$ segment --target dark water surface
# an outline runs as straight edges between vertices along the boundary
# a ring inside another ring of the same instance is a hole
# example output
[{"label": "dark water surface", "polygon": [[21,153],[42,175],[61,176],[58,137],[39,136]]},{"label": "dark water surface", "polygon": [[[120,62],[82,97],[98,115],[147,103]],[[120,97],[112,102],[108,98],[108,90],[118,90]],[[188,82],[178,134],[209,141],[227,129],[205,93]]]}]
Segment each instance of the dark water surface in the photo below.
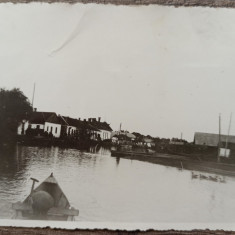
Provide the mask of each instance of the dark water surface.
[{"label": "dark water surface", "polygon": [[84,152],[73,149],[62,149],[58,147],[26,147],[18,146],[14,149],[0,152],[0,218],[11,218],[11,212],[10,207],[12,202],[22,201],[29,194],[32,183],[30,177],[36,178],[41,182],[53,172],[61,187],[68,198],[72,206],[80,210],[80,214],[77,220],[84,221],[119,222],[218,222],[235,222],[235,178],[215,175],[178,169],[134,160],[122,159],[118,159],[110,156],[110,151],[103,149],[92,149],[93,153],[89,152]]}]

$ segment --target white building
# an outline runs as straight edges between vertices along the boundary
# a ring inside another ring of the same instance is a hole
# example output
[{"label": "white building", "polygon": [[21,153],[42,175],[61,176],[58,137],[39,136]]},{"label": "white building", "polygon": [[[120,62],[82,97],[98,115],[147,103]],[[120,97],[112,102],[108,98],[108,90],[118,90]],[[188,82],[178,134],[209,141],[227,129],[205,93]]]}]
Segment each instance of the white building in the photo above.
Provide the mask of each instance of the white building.
[{"label": "white building", "polygon": [[37,131],[40,136],[44,131],[45,129],[45,123],[47,119],[51,116],[56,115],[54,112],[38,112],[36,111],[32,113],[29,118],[25,119],[23,119],[21,123],[19,123],[17,131],[17,134],[21,135],[25,135],[27,131],[32,130],[35,132]]},{"label": "white building", "polygon": [[104,140],[111,139],[112,129],[108,123],[106,122],[101,122],[101,118],[97,118],[99,119],[97,121],[96,118],[89,118],[88,121],[90,125],[97,129],[98,130],[94,130],[94,132],[97,136],[99,135],[101,140]]},{"label": "white building", "polygon": [[78,134],[78,129],[79,121],[78,119],[70,118],[71,117],[60,116],[61,118],[67,126],[66,127],[66,134],[69,136],[74,136],[77,132]]},{"label": "white building", "polygon": [[61,135],[61,129],[62,125],[61,120],[57,115],[51,115],[46,121],[44,127],[44,132],[51,133],[55,138],[59,138]]}]

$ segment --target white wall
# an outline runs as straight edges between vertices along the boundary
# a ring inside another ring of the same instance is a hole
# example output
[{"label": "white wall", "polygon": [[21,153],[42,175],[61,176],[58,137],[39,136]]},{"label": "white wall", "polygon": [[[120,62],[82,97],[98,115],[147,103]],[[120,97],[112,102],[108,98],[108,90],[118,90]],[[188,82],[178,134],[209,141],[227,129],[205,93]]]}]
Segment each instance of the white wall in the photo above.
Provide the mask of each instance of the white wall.
[{"label": "white wall", "polygon": [[72,126],[67,126],[67,132],[66,130],[67,135],[73,135],[72,132],[73,131],[75,133],[77,129],[76,127]]},{"label": "white wall", "polygon": [[[47,131],[49,133],[51,132],[53,135],[54,137],[59,138],[61,133],[61,126],[62,125],[53,123],[45,122],[44,132],[45,131]],[[52,132],[51,131],[52,128]]]},{"label": "white wall", "polygon": [[111,139],[111,131],[101,130],[100,131],[100,136],[102,140],[109,139]]},{"label": "white wall", "polygon": [[[23,123],[21,122],[18,126],[17,130],[17,134],[20,135],[22,135],[22,127]],[[24,125],[24,134],[25,134],[27,129],[28,129],[29,122],[27,120]]]},{"label": "white wall", "polygon": [[44,129],[44,125],[42,124],[35,124],[31,124],[31,128],[33,129],[37,129],[37,126],[39,125],[39,129]]},{"label": "white wall", "polygon": [[[30,121],[26,121],[24,125],[24,134],[26,134],[26,130],[28,129],[29,125],[31,125],[32,130],[33,129],[37,129],[37,126],[39,125],[39,129],[44,130],[44,126],[43,124],[31,124],[28,122]],[[23,123],[21,122],[18,127],[17,130],[17,134],[20,135],[22,134],[22,127]]]},{"label": "white wall", "polygon": [[101,132],[99,131],[92,131],[92,134],[91,139],[96,140],[98,139],[98,135],[102,136],[101,135]]}]

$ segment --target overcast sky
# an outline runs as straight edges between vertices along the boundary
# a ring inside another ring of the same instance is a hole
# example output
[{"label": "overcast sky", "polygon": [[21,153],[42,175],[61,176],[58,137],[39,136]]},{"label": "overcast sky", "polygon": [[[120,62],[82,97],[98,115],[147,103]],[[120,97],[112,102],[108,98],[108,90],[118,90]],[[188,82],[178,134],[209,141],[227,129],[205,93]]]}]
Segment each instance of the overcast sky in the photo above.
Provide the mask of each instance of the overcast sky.
[{"label": "overcast sky", "polygon": [[[185,139],[192,140],[195,131],[218,133],[218,113],[222,114],[222,132],[227,133],[230,113],[235,111],[235,10],[231,9],[194,8],[180,8],[156,6],[122,6],[87,4],[34,4],[0,4],[0,86],[9,89],[17,86],[32,100],[33,85],[36,81],[35,106],[40,111],[54,111],[59,114],[68,115],[76,118],[101,117],[109,123],[114,130],[118,129],[121,122],[124,129],[162,137],[180,137],[181,131]],[[235,116],[230,133],[235,135]]]}]

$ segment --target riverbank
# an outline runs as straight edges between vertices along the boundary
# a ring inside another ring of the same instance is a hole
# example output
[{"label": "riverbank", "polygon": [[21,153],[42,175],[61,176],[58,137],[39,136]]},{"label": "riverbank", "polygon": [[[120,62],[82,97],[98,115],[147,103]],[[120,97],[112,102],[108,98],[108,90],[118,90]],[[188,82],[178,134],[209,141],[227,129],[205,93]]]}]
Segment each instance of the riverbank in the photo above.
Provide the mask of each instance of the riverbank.
[{"label": "riverbank", "polygon": [[18,135],[17,138],[17,142],[19,145],[26,146],[36,146],[45,147],[56,146],[62,148],[67,148],[84,149],[82,150],[88,149],[93,146],[99,145],[101,148],[101,146],[105,147],[109,147],[109,143],[106,142],[108,141],[99,141],[90,139],[88,140],[81,140],[73,138],[68,137],[66,138],[54,138],[38,136],[33,137],[29,136],[22,136]]},{"label": "riverbank", "polygon": [[141,161],[157,164],[174,167],[178,168],[182,170],[185,169],[190,170],[201,171],[209,173],[213,173],[228,176],[234,176],[235,178],[235,164],[228,164],[220,163],[209,161],[203,161],[199,159],[192,159],[188,157],[177,155],[166,154],[160,153],[149,154],[145,154],[130,152],[125,152],[111,151],[111,156],[115,157]]}]

